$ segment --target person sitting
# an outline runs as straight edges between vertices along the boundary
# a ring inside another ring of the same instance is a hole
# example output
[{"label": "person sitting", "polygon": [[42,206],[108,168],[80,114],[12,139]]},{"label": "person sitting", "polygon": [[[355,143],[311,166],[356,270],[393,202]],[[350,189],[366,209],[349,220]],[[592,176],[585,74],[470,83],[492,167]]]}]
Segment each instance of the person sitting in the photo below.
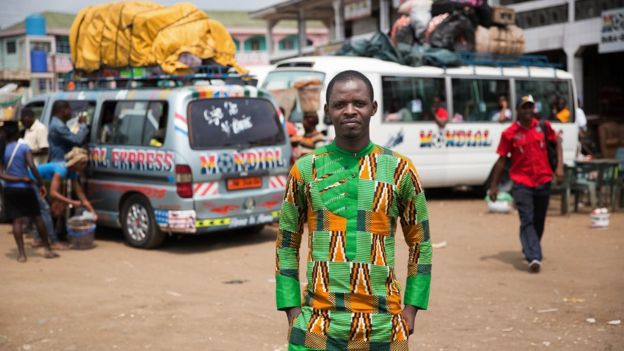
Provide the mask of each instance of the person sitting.
[{"label": "person sitting", "polygon": [[568,107],[567,106],[567,100],[563,97],[558,97],[556,103],[556,105],[555,118],[559,121],[563,123],[567,123],[569,122],[571,117],[571,113]]},{"label": "person sitting", "polygon": [[439,96],[434,96],[433,101],[431,108],[432,109],[436,124],[437,124],[440,129],[443,129],[449,121],[449,117],[448,112],[445,105],[445,100]]},{"label": "person sitting", "polygon": [[501,95],[498,100],[498,109],[492,116],[491,121],[496,122],[503,123],[511,121],[512,117],[512,112],[509,107],[509,103],[505,95]]},{"label": "person sitting", "polygon": [[[95,211],[90,202],[87,198],[79,181],[79,175],[86,169],[88,161],[87,151],[81,148],[75,147],[65,157],[65,161],[61,162],[53,162],[38,166],[37,168],[42,177],[46,182],[50,182],[50,188],[49,192],[52,202],[52,206],[47,206],[44,200],[40,199],[39,202],[42,206],[42,216],[46,227],[53,228],[52,221],[52,215],[58,217],[64,215],[65,205],[76,207],[83,206],[89,211],[95,214]],[[70,178],[72,188],[79,200],[74,200],[64,196],[61,192],[62,182]],[[58,237],[52,228],[50,239],[55,247],[60,248]],[[38,233],[34,235],[33,247],[43,246],[43,243]]]}]

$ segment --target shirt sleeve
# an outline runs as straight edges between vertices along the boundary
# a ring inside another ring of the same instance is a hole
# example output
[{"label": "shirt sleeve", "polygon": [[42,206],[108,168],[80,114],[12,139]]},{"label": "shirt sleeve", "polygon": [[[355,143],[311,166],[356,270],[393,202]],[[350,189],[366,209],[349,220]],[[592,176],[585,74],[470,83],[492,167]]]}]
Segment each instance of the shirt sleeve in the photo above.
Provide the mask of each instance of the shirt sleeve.
[{"label": "shirt sleeve", "polygon": [[511,141],[510,139],[504,131],[501,135],[501,137],[497,150],[497,154],[503,157],[507,157],[507,156],[511,151]]},{"label": "shirt sleeve", "polygon": [[432,250],[430,238],[428,211],[424,192],[417,172],[411,161],[406,160],[408,167],[399,184],[399,208],[401,225],[409,251],[407,280],[405,289],[404,304],[427,310],[430,291],[432,259]]},{"label": "shirt sleeve", "polygon": [[83,142],[88,132],[88,128],[84,125],[81,125],[79,130],[77,134],[73,134],[66,125],[62,123],[58,123],[53,128],[54,133],[58,135],[58,136],[63,142],[72,146],[80,146]]},{"label": "shirt sleeve", "polygon": [[276,304],[278,310],[301,306],[301,294],[299,278],[299,252],[303,231],[303,226],[307,219],[306,212],[307,209],[303,179],[297,165],[293,165],[288,178],[280,215],[279,227],[276,242]]}]

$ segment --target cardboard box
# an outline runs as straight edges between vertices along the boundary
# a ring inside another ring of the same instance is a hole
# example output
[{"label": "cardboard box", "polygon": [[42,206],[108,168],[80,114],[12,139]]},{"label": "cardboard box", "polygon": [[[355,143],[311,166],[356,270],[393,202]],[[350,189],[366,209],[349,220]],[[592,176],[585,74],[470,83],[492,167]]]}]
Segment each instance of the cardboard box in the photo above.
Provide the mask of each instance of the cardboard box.
[{"label": "cardboard box", "polygon": [[492,7],[492,22],[497,25],[503,25],[503,26],[515,24],[515,13],[514,9],[506,7],[498,6]]}]

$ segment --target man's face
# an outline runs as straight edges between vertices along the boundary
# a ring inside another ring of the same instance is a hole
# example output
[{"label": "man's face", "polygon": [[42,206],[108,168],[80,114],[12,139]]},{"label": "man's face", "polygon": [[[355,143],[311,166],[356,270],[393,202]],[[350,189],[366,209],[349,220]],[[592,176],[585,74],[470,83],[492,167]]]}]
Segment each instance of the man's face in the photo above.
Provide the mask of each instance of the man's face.
[{"label": "man's face", "polygon": [[534,104],[528,103],[526,103],[517,108],[518,117],[518,120],[522,123],[529,123],[533,117],[534,113]]},{"label": "man's face", "polygon": [[71,109],[72,108],[68,107],[64,109],[63,110],[63,114],[62,114],[64,119],[69,119],[71,116]]},{"label": "man's face", "polygon": [[25,128],[28,129],[31,127],[34,122],[34,117],[30,116],[23,116],[21,121]]},{"label": "man's face", "polygon": [[375,114],[377,109],[377,105],[376,101],[371,101],[366,83],[358,79],[345,81],[339,81],[334,84],[325,108],[325,114],[329,116],[335,128],[336,138],[356,139],[365,138],[369,138],[369,124],[371,116]]}]

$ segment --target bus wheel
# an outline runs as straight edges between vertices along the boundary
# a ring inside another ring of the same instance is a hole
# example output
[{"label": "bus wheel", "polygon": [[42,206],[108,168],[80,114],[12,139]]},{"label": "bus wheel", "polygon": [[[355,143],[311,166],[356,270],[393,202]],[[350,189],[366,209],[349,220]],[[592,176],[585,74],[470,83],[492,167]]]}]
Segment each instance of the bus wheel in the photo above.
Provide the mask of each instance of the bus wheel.
[{"label": "bus wheel", "polygon": [[125,240],[130,246],[147,249],[152,249],[161,245],[166,237],[165,233],[161,232],[156,223],[153,209],[148,200],[143,196],[135,194],[129,197],[122,206],[121,215],[122,229]]}]

